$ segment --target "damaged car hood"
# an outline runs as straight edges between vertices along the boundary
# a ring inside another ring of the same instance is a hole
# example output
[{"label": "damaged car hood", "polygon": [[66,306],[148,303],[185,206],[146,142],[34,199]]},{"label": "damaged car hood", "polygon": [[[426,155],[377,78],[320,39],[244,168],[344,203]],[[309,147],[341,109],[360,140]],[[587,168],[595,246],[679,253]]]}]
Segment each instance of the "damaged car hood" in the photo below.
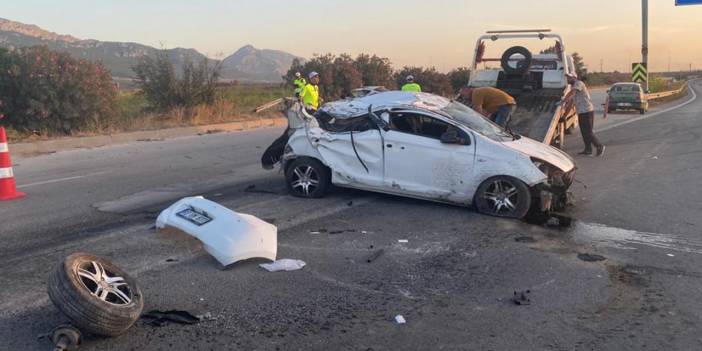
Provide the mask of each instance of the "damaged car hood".
[{"label": "damaged car hood", "polygon": [[536,141],[526,137],[522,137],[517,140],[504,141],[502,144],[509,148],[520,152],[534,158],[547,162],[565,172],[569,172],[575,168],[575,164],[572,158],[564,152],[556,148]]}]

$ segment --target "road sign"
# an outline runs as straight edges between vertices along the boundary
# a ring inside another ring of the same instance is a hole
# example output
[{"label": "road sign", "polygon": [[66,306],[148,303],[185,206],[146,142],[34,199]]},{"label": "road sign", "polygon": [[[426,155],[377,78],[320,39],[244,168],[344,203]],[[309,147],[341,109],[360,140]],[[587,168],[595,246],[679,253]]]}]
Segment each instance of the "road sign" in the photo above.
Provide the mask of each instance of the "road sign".
[{"label": "road sign", "polygon": [[693,5],[698,5],[702,4],[702,0],[676,0],[675,3],[676,6]]},{"label": "road sign", "polygon": [[632,66],[632,81],[635,82],[640,83],[644,83],[648,81],[647,65],[644,63],[633,63]]}]

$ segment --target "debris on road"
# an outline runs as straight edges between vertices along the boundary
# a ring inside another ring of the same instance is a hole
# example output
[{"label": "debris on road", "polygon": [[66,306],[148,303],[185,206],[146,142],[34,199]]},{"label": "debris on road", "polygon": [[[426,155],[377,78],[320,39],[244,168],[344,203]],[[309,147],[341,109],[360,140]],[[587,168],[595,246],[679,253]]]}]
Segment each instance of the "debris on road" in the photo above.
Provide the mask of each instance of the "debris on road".
[{"label": "debris on road", "polygon": [[384,253],[384,249],[380,249],[375,251],[370,255],[369,255],[367,259],[366,258],[367,263],[371,263],[374,261]]},{"label": "debris on road", "polygon": [[675,257],[675,255],[673,254],[667,254],[667,256],[671,257]]},{"label": "debris on road", "polygon": [[405,318],[401,315],[396,315],[394,318],[395,322],[398,324],[406,324],[406,322]]},{"label": "debris on road", "polygon": [[526,290],[524,291],[514,291],[513,298],[512,296],[512,301],[517,305],[530,305],[531,303],[529,296],[530,294],[530,290]]},{"label": "debris on road", "polygon": [[525,243],[535,243],[536,241],[537,240],[530,236],[519,236],[521,237],[517,237],[514,239],[516,242]]},{"label": "debris on road", "polygon": [[161,212],[156,221],[156,228],[161,229],[168,227],[180,230],[198,239],[203,243],[204,249],[225,267],[241,260],[260,257],[275,261],[277,252],[277,227],[254,216],[235,212],[214,202],[200,196],[184,198]]},{"label": "debris on road", "polygon": [[54,351],[74,351],[79,349],[82,342],[82,335],[78,329],[71,325],[60,325],[52,330],[50,333],[51,335],[51,340],[54,345]]},{"label": "debris on road", "polygon": [[259,264],[259,266],[265,269],[270,272],[285,271],[292,271],[302,269],[306,264],[303,260],[289,259],[280,259],[268,264]]},{"label": "debris on road", "polygon": [[605,257],[600,255],[587,253],[581,253],[576,256],[581,260],[587,262],[593,262],[602,261],[606,259]]},{"label": "debris on road", "polygon": [[48,284],[48,295],[55,306],[68,317],[75,326],[93,334],[105,336],[117,336],[127,331],[139,317],[143,308],[143,297],[135,280],[117,266],[104,258],[84,253],[74,253],[63,260],[49,277]]},{"label": "debris on road", "polygon": [[406,239],[400,239],[399,238],[398,243],[408,243],[408,240]]},{"label": "debris on road", "polygon": [[275,191],[271,190],[262,189],[258,189],[256,185],[255,184],[251,184],[244,189],[244,192],[253,193],[273,194],[274,194],[278,195],[279,193]]},{"label": "debris on road", "polygon": [[186,311],[176,310],[163,311],[153,310],[142,315],[141,317],[149,326],[160,327],[170,322],[178,324],[187,325],[195,324],[200,322],[202,319]]}]

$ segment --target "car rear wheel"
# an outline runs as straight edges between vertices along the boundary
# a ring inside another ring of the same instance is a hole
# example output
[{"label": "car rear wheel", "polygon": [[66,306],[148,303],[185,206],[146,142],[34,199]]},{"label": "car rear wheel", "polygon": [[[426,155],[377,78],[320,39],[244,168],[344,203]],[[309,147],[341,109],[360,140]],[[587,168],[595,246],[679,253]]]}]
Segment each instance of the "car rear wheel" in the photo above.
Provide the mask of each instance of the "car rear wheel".
[{"label": "car rear wheel", "polygon": [[526,184],[516,178],[504,176],[497,176],[489,179],[482,183],[476,192],[474,201],[477,209],[480,213],[499,217],[514,218],[521,219],[526,215],[530,207],[531,201],[531,195]]},{"label": "car rear wheel", "polygon": [[331,182],[331,177],[329,169],[318,160],[310,158],[300,158],[293,161],[286,169],[286,184],[289,191],[293,196],[308,198],[318,198],[324,196],[328,190]]}]

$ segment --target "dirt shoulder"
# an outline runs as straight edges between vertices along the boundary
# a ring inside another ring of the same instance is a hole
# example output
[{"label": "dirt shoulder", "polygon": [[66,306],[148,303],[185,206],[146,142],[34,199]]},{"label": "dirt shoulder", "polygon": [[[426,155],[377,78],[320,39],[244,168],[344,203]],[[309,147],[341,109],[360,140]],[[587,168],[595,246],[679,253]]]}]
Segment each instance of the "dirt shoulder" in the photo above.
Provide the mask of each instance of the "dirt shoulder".
[{"label": "dirt shoulder", "polygon": [[42,140],[25,141],[10,144],[10,150],[13,157],[27,157],[81,148],[93,148],[141,141],[146,142],[190,136],[226,132],[248,130],[271,127],[286,126],[287,120],[281,115],[277,115],[226,123],[213,124],[150,130],[88,136],[77,136],[54,138]]}]

